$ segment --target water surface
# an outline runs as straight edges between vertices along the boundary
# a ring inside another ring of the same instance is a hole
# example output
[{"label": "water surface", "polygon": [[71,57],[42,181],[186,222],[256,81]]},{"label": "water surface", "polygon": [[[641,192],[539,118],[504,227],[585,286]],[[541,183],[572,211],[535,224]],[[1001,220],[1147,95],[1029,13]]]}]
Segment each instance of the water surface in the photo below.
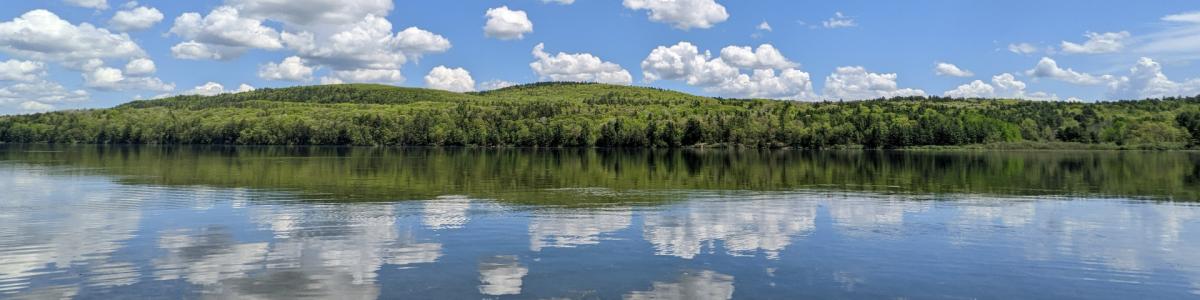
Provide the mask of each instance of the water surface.
[{"label": "water surface", "polygon": [[349,299],[398,298],[435,299],[519,298],[645,299],[962,298],[1003,299],[1168,299],[1200,297],[1200,185],[1200,154],[1181,152],[835,152],[647,150],[517,150],[236,147],[128,147],[0,145],[0,298],[326,298]]}]

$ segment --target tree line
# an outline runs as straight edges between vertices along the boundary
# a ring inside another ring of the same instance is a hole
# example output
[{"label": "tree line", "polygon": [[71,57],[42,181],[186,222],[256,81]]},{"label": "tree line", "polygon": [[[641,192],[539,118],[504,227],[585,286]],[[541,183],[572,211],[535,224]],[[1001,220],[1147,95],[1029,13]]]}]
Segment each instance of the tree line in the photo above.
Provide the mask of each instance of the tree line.
[{"label": "tree line", "polygon": [[1182,148],[1200,145],[1200,98],[1192,97],[1087,103],[909,97],[856,101],[805,102],[708,98],[657,89],[578,83],[542,83],[468,94],[372,85],[334,85],[258,90],[253,92],[212,96],[182,96],[164,99],[132,102],[115,108],[68,111],[0,117],[0,143],[311,145],[419,146],[612,147],[672,147],[725,146],[816,149],[845,147],[898,148],[921,146],[953,146],[1004,143],[1067,143],[1150,148]]}]

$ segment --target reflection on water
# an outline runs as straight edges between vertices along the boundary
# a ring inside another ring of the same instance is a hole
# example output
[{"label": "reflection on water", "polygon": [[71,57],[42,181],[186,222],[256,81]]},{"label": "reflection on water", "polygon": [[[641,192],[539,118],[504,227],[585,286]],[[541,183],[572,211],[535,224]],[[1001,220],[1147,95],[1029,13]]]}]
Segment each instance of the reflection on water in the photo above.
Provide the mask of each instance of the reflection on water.
[{"label": "reflection on water", "polygon": [[523,277],[527,275],[529,270],[521,265],[516,256],[506,255],[501,255],[489,258],[480,263],[479,270],[481,284],[479,288],[480,293],[487,295],[517,295],[521,293],[521,288],[523,281]]},{"label": "reflection on water", "polygon": [[[297,190],[299,182],[227,181],[213,170],[163,171],[168,166],[188,165],[169,155],[138,158],[140,154],[7,153],[0,153],[0,250],[0,298],[236,298],[277,299],[318,298],[357,299],[390,298],[581,298],[670,299],[788,298],[1189,298],[1200,294],[1200,205],[1190,203],[1134,200],[1175,195],[1172,179],[1157,187],[1147,181],[1137,191],[1083,185],[1004,194],[992,188],[952,194],[971,178],[928,183],[916,191],[877,190],[852,184],[806,188],[744,188],[754,183],[724,186],[740,176],[764,178],[796,173],[780,171],[767,177],[691,166],[697,172],[690,182],[610,161],[603,172],[541,182],[514,180],[562,176],[547,161],[571,161],[572,157],[523,157],[540,163],[501,162],[523,156],[485,156],[469,162],[438,162],[450,158],[432,154],[427,161],[449,169],[420,172],[449,181],[442,188],[428,185],[436,180],[407,177],[400,166],[361,167],[351,161],[323,162],[235,158],[219,171],[236,173],[271,163],[348,173],[362,182],[339,181]],[[384,181],[400,199],[435,191],[442,194],[411,201],[363,200],[358,193],[339,203],[345,188],[382,186]],[[442,173],[478,169],[480,165],[496,164],[527,169],[484,176],[468,172],[456,179]],[[1034,164],[1021,167],[1072,176],[1097,170],[1058,170]],[[1133,162],[1178,161],[1183,158],[1121,158]],[[1062,178],[1065,185],[1105,182]],[[1101,191],[1118,196],[1081,196],[1081,191]],[[928,171],[913,169],[889,175],[922,174]],[[98,155],[104,162],[82,159],[75,155]],[[1105,170],[1127,170],[1139,167],[1110,165]],[[775,185],[802,179],[777,178]],[[662,167],[664,161],[641,162]],[[948,191],[934,186],[957,185]]]},{"label": "reflection on water", "polygon": [[711,271],[702,271],[695,273],[683,273],[677,282],[654,282],[650,291],[634,291],[624,297],[626,299],[676,299],[680,300],[689,299],[707,300],[712,299],[731,299],[734,291],[733,276],[722,274]]},{"label": "reflection on water", "polygon": [[762,250],[768,259],[777,259],[781,251],[790,244],[792,238],[801,238],[815,228],[817,197],[789,197],[782,199],[767,195],[746,195],[739,201],[712,201],[701,196],[696,200],[679,205],[678,209],[650,213],[646,215],[643,230],[645,239],[653,244],[657,255],[667,255],[690,259],[701,253],[703,245],[721,241],[729,255],[750,255]]}]

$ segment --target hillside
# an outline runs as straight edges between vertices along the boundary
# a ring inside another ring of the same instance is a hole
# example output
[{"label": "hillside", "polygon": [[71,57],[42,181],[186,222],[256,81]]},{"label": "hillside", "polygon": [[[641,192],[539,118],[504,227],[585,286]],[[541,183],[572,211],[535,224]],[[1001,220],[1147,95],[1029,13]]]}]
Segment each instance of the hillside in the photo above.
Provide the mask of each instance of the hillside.
[{"label": "hillside", "polygon": [[1016,100],[969,100],[938,98],[904,98],[866,101],[813,103],[773,100],[717,99],[652,88],[583,83],[538,83],[476,93],[461,93],[380,85],[347,84],[268,89],[212,96],[184,96],[131,102],[114,108],[0,117],[0,142],[17,143],[354,145],[489,146],[601,146],[642,147],[723,146],[815,148],[846,147],[888,148],[992,144],[1021,145],[1054,145],[1058,147],[1179,149],[1195,145],[1200,138],[1200,98],[1189,98],[1093,103],[1043,102]]}]

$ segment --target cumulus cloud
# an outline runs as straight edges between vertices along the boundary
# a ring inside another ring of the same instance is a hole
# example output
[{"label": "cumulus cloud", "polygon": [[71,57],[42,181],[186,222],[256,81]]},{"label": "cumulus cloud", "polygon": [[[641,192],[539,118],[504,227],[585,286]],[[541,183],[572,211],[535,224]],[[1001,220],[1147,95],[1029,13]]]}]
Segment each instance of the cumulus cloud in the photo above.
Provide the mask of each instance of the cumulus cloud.
[{"label": "cumulus cloud", "polygon": [[36,101],[26,101],[21,103],[19,107],[23,110],[33,112],[43,112],[53,110],[55,109],[55,106],[43,103]]},{"label": "cumulus cloud", "polygon": [[858,25],[854,19],[844,15],[842,12],[835,12],[834,16],[827,20],[822,22],[823,27],[832,29],[839,28],[855,27]]},{"label": "cumulus cloud", "polygon": [[824,96],[831,99],[854,100],[911,96],[922,96],[926,93],[921,89],[899,88],[897,82],[898,75],[894,73],[870,73],[862,66],[846,66],[837,68],[833,74],[827,76],[824,89]]},{"label": "cumulus cloud", "polygon": [[1163,73],[1161,65],[1151,58],[1143,57],[1130,69],[1128,76],[1122,76],[1113,86],[1109,96],[1117,98],[1129,99],[1138,98],[1157,98],[1177,96],[1191,96],[1200,95],[1200,78],[1195,78],[1181,82],[1177,82],[1170,79]]},{"label": "cumulus cloud", "polygon": [[970,83],[958,86],[955,90],[945,91],[944,95],[948,97],[959,98],[990,98],[995,94],[995,90],[993,86],[980,80],[975,80]]},{"label": "cumulus cloud", "polygon": [[474,91],[475,82],[468,71],[462,68],[448,68],[444,66],[437,66],[430,71],[424,78],[426,86],[430,88],[435,89],[457,92],[469,92]]},{"label": "cumulus cloud", "polygon": [[651,21],[670,24],[675,28],[685,30],[693,28],[709,28],[728,19],[729,15],[726,11],[725,7],[714,0],[624,0],[623,5],[629,9],[638,10],[646,10]]},{"label": "cumulus cloud", "polygon": [[227,47],[214,47],[194,41],[188,41],[177,44],[171,48],[172,56],[179,59],[196,60],[210,60],[231,59],[238,56],[246,50],[242,49],[235,49]]},{"label": "cumulus cloud", "polygon": [[386,16],[394,7],[393,0],[226,0],[227,4],[243,12],[247,16],[258,19],[273,19],[300,28],[315,30],[328,26],[338,26],[355,23],[369,15],[380,16]]},{"label": "cumulus cloud", "polygon": [[270,62],[260,66],[258,75],[261,78],[269,80],[292,81],[311,81],[314,70],[314,68],[307,66],[302,58],[295,56],[285,58],[281,63]]},{"label": "cumulus cloud", "polygon": [[165,83],[156,77],[146,76],[152,73],[147,68],[153,69],[153,63],[151,60],[148,67],[146,61],[135,60],[131,61],[132,67],[128,64],[126,68],[139,72],[135,74],[127,74],[119,69],[101,66],[84,72],[82,75],[84,79],[84,86],[95,89],[102,90],[118,91],[127,90],[143,90],[163,92],[168,92],[175,89],[175,84]]},{"label": "cumulus cloud", "polygon": [[64,0],[65,3],[76,6],[80,7],[97,9],[98,10],[105,10],[109,7],[106,0]]},{"label": "cumulus cloud", "polygon": [[23,81],[25,82],[34,81],[45,75],[45,66],[43,63],[35,61],[11,60],[0,62],[0,81]]},{"label": "cumulus cloud", "polygon": [[443,52],[452,47],[450,41],[443,37],[416,27],[411,27],[398,33],[392,33],[392,24],[384,18],[368,15],[358,22],[351,25],[344,30],[319,39],[313,33],[307,32],[282,34],[282,38],[288,48],[296,50],[300,57],[320,65],[328,66],[335,71],[333,78],[349,82],[400,82],[404,80],[399,70],[410,58],[414,60],[427,53]]},{"label": "cumulus cloud", "polygon": [[129,61],[125,67],[125,73],[131,75],[136,76],[149,75],[155,73],[157,70],[154,61],[144,58],[138,58]]},{"label": "cumulus cloud", "polygon": [[418,60],[420,56],[426,53],[436,53],[448,51],[452,46],[450,41],[444,37],[416,27],[410,27],[397,33],[394,38],[394,42],[398,49],[414,60]]},{"label": "cumulus cloud", "polygon": [[288,50],[296,59],[260,66],[261,76],[275,80],[311,80],[312,76],[308,69],[328,68],[329,74],[321,78],[321,83],[360,82],[378,82],[397,83],[405,80],[400,71],[403,65],[411,61],[418,61],[424,54],[444,52],[451,48],[451,42],[444,37],[417,27],[410,27],[398,32],[393,32],[393,24],[385,18],[394,7],[392,0],[226,0],[225,5],[214,9],[206,16],[195,13],[187,13],[177,18],[170,32],[185,40],[171,48],[172,56],[182,59],[233,59],[252,49]]},{"label": "cumulus cloud", "polygon": [[480,84],[480,90],[486,91],[500,89],[512,86],[517,85],[517,83],[503,80],[490,80]]},{"label": "cumulus cloud", "polygon": [[116,12],[109,22],[109,26],[114,29],[120,31],[133,31],[149,29],[164,19],[164,15],[156,8],[142,6]]},{"label": "cumulus cloud", "polygon": [[14,56],[42,61],[60,61],[69,67],[78,65],[93,59],[144,57],[145,54],[141,47],[132,41],[128,35],[113,33],[86,23],[76,26],[60,18],[54,13],[40,9],[27,12],[11,21],[0,23],[0,51]]},{"label": "cumulus cloud", "polygon": [[944,92],[944,96],[956,98],[1007,98],[1037,100],[1058,100],[1058,96],[1042,92],[1026,93],[1026,84],[1016,79],[1015,76],[1009,73],[1004,73],[999,75],[993,76],[990,84],[979,80],[975,80],[970,83],[962,85],[953,90]]},{"label": "cumulus cloud", "polygon": [[223,85],[215,82],[208,82],[204,84],[196,87],[183,93],[183,95],[189,95],[212,96],[227,93],[238,93],[252,91],[256,89],[248,84],[242,84],[235,90],[226,90]]},{"label": "cumulus cloud", "polygon": [[1096,85],[1110,83],[1115,79],[1111,76],[1107,75],[1098,76],[1076,71],[1070,68],[1064,69],[1058,66],[1056,61],[1047,57],[1043,57],[1035,67],[1025,72],[1026,75],[1036,78],[1048,78],[1062,81],[1074,84],[1083,85]]},{"label": "cumulus cloud", "polygon": [[400,83],[406,81],[398,69],[353,69],[351,70],[338,70],[333,72],[333,76],[328,79],[322,79],[323,82],[333,83],[354,82]]},{"label": "cumulus cloud", "polygon": [[[786,59],[771,45],[760,45],[756,51],[751,51],[749,47],[730,46],[723,49],[720,57],[715,57],[707,51],[701,53],[697,47],[688,42],[681,42],[672,46],[660,46],[653,50],[641,63],[644,79],[649,82],[660,80],[681,80],[689,85],[701,87],[706,91],[732,97],[806,99],[816,98],[812,91],[811,79],[809,74],[793,68],[795,64]],[[738,68],[751,69],[750,74],[742,73]]]},{"label": "cumulus cloud", "polygon": [[1013,44],[1009,44],[1007,50],[1014,53],[1025,55],[1034,53],[1038,51],[1037,47],[1031,44],[1027,43],[1017,43]]},{"label": "cumulus cloud", "polygon": [[749,69],[780,69],[796,67],[798,65],[785,58],[779,50],[769,44],[762,44],[756,49],[752,49],[748,46],[728,46],[722,49],[720,53],[723,60],[730,65],[735,67]]},{"label": "cumulus cloud", "polygon": [[791,68],[787,68],[777,72],[771,69],[755,69],[752,74],[739,74],[730,80],[707,89],[725,95],[732,95],[750,98],[772,98],[805,99],[813,98],[810,74]]},{"label": "cumulus cloud", "polygon": [[16,105],[20,109],[28,111],[43,111],[55,109],[53,104],[72,102],[81,102],[89,99],[89,93],[83,90],[70,90],[57,83],[44,80],[38,80],[30,82],[21,82],[6,86],[0,87],[0,106]]},{"label": "cumulus cloud", "polygon": [[486,36],[504,40],[522,39],[525,33],[533,32],[533,24],[528,18],[526,12],[518,10],[511,10],[506,6],[488,9],[486,13],[487,21],[484,30]]},{"label": "cumulus cloud", "polygon": [[1070,54],[1095,54],[1116,52],[1124,49],[1124,40],[1130,37],[1130,33],[1125,30],[1120,32],[1112,32],[1102,33],[1088,32],[1084,35],[1089,39],[1082,44],[1078,44],[1066,41],[1062,41],[1061,46],[1063,52]]},{"label": "cumulus cloud", "polygon": [[935,66],[935,73],[942,76],[963,77],[970,77],[975,74],[971,71],[962,69],[955,65],[950,63],[941,62],[937,62]]},{"label": "cumulus cloud", "polygon": [[175,19],[175,23],[169,32],[188,40],[185,44],[176,45],[181,49],[177,52],[173,47],[173,53],[184,53],[205,54],[209,55],[189,55],[181,58],[210,57],[233,58],[248,49],[256,48],[261,49],[279,49],[283,47],[279,32],[272,28],[265,26],[261,20],[243,17],[237,9],[229,6],[222,6],[212,10],[206,17],[194,12],[185,13]]},{"label": "cumulus cloud", "polygon": [[540,43],[533,49],[532,53],[536,60],[529,65],[540,78],[558,81],[583,81],[627,85],[632,83],[632,78],[629,72],[616,63],[603,61],[599,58],[588,53],[581,53],[571,54],[560,52],[554,55],[544,51],[544,44]]}]

